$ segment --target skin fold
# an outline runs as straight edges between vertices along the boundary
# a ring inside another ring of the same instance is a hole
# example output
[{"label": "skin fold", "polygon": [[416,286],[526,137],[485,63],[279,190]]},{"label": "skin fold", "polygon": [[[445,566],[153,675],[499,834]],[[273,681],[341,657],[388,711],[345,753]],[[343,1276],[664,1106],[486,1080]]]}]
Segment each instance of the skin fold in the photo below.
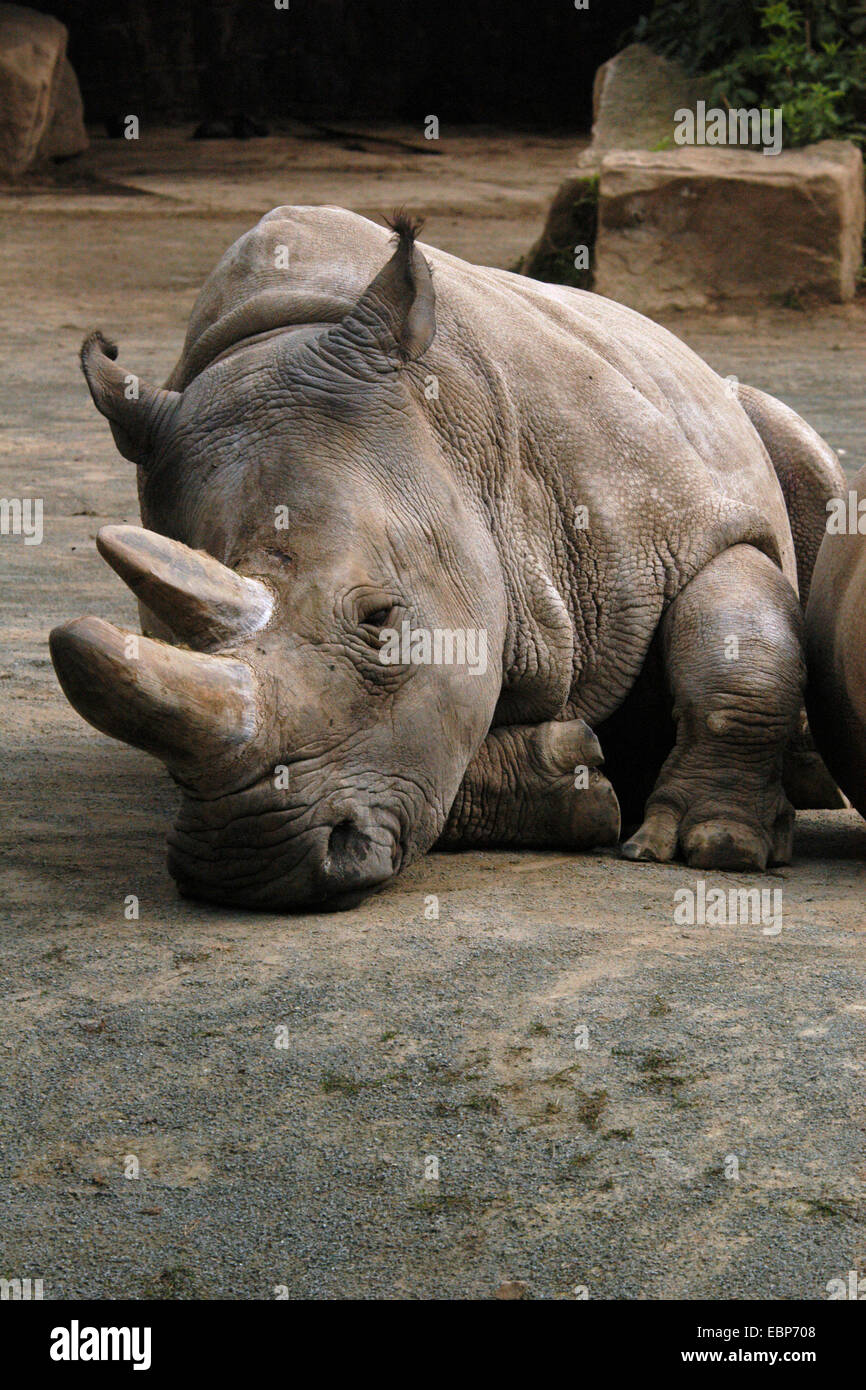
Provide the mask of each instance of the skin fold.
[{"label": "skin fold", "polygon": [[[168,864],[182,892],[216,901],[280,909],[350,905],[427,849],[504,844],[588,848],[618,841],[621,803],[638,822],[623,851],[632,860],[684,857],[698,867],[761,869],[790,855],[792,811],[783,787],[783,762],[801,732],[805,670],[797,586],[810,576],[825,499],[837,485],[825,444],[786,408],[757,392],[744,401],[673,335],[629,309],[594,295],[468,264],[415,240],[415,228],[398,217],[394,233],[338,208],[277,208],[228,251],[199,295],[180,360],[162,390],[139,384],[133,399],[112,345],[96,333],[83,346],[84,375],[121,452],[137,466],[143,530],[108,527],[102,553],[138,595],[149,645],[123,668],[117,638],[85,619],[53,633],[54,664],[70,699],[95,726],[161,756],[184,792]],[[414,630],[483,633],[485,663],[381,662],[384,632]],[[198,653],[199,665],[172,666],[178,642]]]}]

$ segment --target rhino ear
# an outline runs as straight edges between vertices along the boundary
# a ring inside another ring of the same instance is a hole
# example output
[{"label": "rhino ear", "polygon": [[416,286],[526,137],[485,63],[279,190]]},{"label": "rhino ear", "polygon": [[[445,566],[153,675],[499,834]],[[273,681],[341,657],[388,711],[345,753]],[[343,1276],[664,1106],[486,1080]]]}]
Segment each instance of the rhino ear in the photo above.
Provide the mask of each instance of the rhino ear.
[{"label": "rhino ear", "polygon": [[397,245],[390,259],[369,285],[354,308],[327,336],[334,347],[343,346],[362,352],[375,348],[389,357],[397,356],[403,363],[421,357],[433,341],[436,329],[435,314],[435,297],[429,264],[414,242],[422,224],[399,211],[388,222],[395,234]]},{"label": "rhino ear", "polygon": [[116,365],[117,347],[97,331],[88,335],[81,348],[81,365],[95,406],[108,420],[119,452],[131,462],[143,465],[154,451],[157,439],[180,400],[180,393],[149,387],[137,377]]}]

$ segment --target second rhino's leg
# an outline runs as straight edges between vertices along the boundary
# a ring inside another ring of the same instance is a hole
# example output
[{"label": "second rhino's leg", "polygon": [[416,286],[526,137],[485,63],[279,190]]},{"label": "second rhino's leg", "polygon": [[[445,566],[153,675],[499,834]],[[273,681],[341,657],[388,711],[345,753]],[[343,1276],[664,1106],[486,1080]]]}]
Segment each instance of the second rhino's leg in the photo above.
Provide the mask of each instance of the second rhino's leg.
[{"label": "second rhino's leg", "polygon": [[582,719],[531,725],[507,726],[491,730],[466,772],[437,847],[447,849],[503,846],[588,848],[618,843],[620,824],[619,806],[612,786],[598,769],[603,759],[597,738]]},{"label": "second rhino's leg", "polygon": [[794,815],[782,788],[782,756],[799,719],[805,681],[800,610],[794,590],[771,560],[752,546],[740,545],[721,553],[685,587],[664,616],[662,636],[667,677],[673,694],[677,738],[648,800],[643,825],[622,848],[626,859],[670,861],[679,849],[692,867],[763,871],[768,862],[789,862]]}]

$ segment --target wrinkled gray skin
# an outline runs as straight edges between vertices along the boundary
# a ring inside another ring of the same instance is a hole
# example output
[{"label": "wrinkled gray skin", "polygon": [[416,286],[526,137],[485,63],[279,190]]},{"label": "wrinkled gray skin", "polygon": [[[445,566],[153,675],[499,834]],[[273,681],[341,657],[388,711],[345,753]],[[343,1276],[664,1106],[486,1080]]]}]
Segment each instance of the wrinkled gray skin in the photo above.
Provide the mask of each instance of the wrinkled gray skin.
[{"label": "wrinkled gray skin", "polygon": [[848,533],[830,530],[825,536],[817,556],[806,613],[806,642],[811,674],[807,696],[808,714],[830,769],[861,815],[866,816],[866,537],[859,529],[866,521],[858,508],[866,501],[866,467],[852,480],[853,508],[845,492]]},{"label": "wrinkled gray skin", "polygon": [[[241,640],[197,644],[209,654],[195,659],[235,684],[219,715],[227,742],[196,743],[204,713],[178,753],[177,694],[172,684],[172,734],[122,714],[117,660],[99,649],[104,637],[74,624],[53,635],[54,661],[69,696],[97,726],[162,755],[185,792],[168,859],[182,891],[212,900],[276,908],[349,905],[433,845],[529,844],[587,846],[617,841],[620,811],[601,764],[597,730],[621,797],[656,784],[625,856],[666,861],[681,852],[693,866],[761,869],[790,855],[792,812],[782,787],[782,756],[799,729],[805,677],[796,561],[810,570],[834,467],[811,458],[818,494],[798,517],[803,534],[796,557],[773,434],[786,428],[785,408],[756,392],[746,402],[673,335],[629,309],[594,295],[476,266],[398,235],[340,208],[278,208],[228,251],[199,295],[182,356],[163,392],[143,389],[137,402],[120,401],[116,368],[91,339],[82,357],[96,405],[109,417],[120,451],[137,463],[143,525],[263,582],[275,601],[268,624]],[[490,654],[485,675],[454,666],[382,666],[377,631],[406,619],[416,628],[484,629]],[[170,639],[165,607],[159,622],[144,609],[145,630]],[[274,767],[289,766],[288,788],[276,786]],[[587,785],[575,788],[575,764],[589,768]],[[288,529],[275,527],[276,508],[287,508]],[[146,677],[130,672],[137,700]]]}]

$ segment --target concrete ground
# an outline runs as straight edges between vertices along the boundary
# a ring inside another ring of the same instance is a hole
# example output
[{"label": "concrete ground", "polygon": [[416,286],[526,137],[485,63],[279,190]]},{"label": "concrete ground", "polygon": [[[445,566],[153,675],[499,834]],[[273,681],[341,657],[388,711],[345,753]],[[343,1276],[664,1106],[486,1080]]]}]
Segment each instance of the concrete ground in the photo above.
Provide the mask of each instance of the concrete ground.
[{"label": "concrete ground", "polygon": [[[46,1297],[222,1298],[489,1297],[512,1280],[531,1298],[824,1299],[828,1280],[866,1269],[864,823],[852,812],[800,816],[794,865],[767,878],[707,874],[707,885],[781,889],[783,930],[770,936],[758,925],[692,926],[674,921],[675,890],[696,885],[686,868],[628,865],[609,855],[481,853],[427,857],[382,895],[346,915],[283,918],[206,908],[179,899],[165,870],[163,840],[176,795],[159,765],[87,727],[62,698],[45,645],[51,625],[90,612],[134,626],[132,598],[94,551],[100,524],[137,519],[135,481],[90,402],[75,359],[82,335],[95,323],[120,339],[122,364],[157,382],[174,363],[197,287],[224,248],[273,204],[334,201],[375,216],[402,202],[429,215],[424,238],[476,261],[510,266],[539,232],[546,204],[576,151],[572,140],[473,132],[442,139],[434,156],[414,132],[380,130],[370,137],[191,145],[171,131],[94,147],[87,165],[124,191],[77,172],[0,197],[0,496],[45,498],[44,543],[2,535],[0,705],[3,727],[0,1027],[0,1277],[44,1278]],[[852,472],[864,464],[864,305],[802,312],[779,309],[670,321],[717,369],[778,393],[822,430]]]}]

